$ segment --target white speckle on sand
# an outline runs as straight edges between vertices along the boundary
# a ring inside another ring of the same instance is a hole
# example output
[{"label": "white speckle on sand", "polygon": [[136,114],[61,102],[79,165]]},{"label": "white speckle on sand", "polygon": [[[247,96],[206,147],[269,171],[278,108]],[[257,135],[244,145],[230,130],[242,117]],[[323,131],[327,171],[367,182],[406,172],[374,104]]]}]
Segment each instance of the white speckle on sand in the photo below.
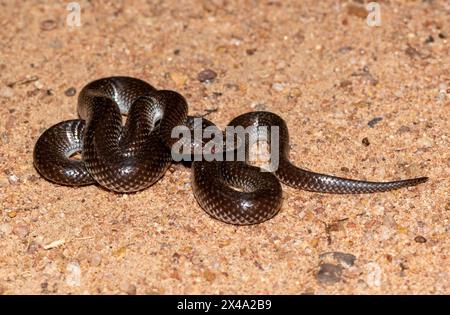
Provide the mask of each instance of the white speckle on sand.
[{"label": "white speckle on sand", "polygon": [[66,269],[67,271],[66,279],[65,281],[68,286],[80,286],[81,282],[81,269],[78,263],[79,262],[71,262],[67,265]]},{"label": "white speckle on sand", "polygon": [[365,267],[367,271],[367,284],[371,287],[379,287],[381,286],[382,274],[382,270],[378,263],[374,262],[369,262],[369,263],[365,265]]}]

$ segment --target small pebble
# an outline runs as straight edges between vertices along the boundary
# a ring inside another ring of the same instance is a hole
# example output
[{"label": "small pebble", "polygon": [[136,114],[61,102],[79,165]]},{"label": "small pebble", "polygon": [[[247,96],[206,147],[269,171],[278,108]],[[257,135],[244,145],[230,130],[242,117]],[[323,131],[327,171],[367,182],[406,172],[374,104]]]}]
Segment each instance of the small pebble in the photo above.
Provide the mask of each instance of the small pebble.
[{"label": "small pebble", "polygon": [[382,270],[379,264],[375,262],[370,262],[365,265],[365,268],[367,272],[367,277],[366,281],[368,286],[371,287],[380,287],[382,282]]},{"label": "small pebble", "polygon": [[5,131],[0,134],[0,139],[3,144],[7,144],[9,143],[9,139],[8,132]]},{"label": "small pebble", "polygon": [[335,261],[339,265],[346,268],[353,266],[356,259],[356,256],[352,254],[341,252],[326,252],[319,255],[320,259],[326,259],[326,258],[331,256]]},{"label": "small pebble", "polygon": [[250,56],[255,54],[257,50],[256,48],[251,48],[253,49],[248,49],[246,50],[246,54]]},{"label": "small pebble", "polygon": [[217,77],[217,73],[210,69],[206,69],[197,74],[197,78],[200,82],[205,83],[209,83],[213,81]]},{"label": "small pebble", "polygon": [[333,257],[342,263],[343,263],[345,267],[349,267],[353,266],[356,259],[356,256],[352,254],[339,252],[335,252]]},{"label": "small pebble", "polygon": [[327,263],[320,265],[320,268],[316,276],[317,281],[322,284],[334,284],[340,281],[341,281],[342,271],[342,267],[340,266]]},{"label": "small pebble", "polygon": [[352,81],[348,80],[344,80],[340,82],[339,85],[342,88],[344,88],[352,85]]},{"label": "small pebble", "polygon": [[345,225],[343,221],[339,221],[328,225],[327,227],[327,231],[330,232],[340,232],[345,231]]},{"label": "small pebble", "polygon": [[136,286],[126,281],[125,281],[121,283],[120,288],[121,291],[127,293],[129,295],[136,295],[137,288],[136,287]]},{"label": "small pebble", "polygon": [[12,174],[14,175],[10,175],[8,178],[9,182],[11,185],[15,185],[19,183],[19,179],[16,175]]},{"label": "small pebble", "polygon": [[434,40],[433,36],[430,35],[430,37],[429,35],[425,41],[425,45],[426,44],[434,42]]},{"label": "small pebble", "polygon": [[232,239],[225,239],[227,240],[219,241],[219,247],[222,248],[227,246],[230,245],[232,241],[230,240]]},{"label": "small pebble", "polygon": [[181,255],[175,252],[172,256],[172,262],[176,264],[180,262],[179,261],[181,257]]},{"label": "small pebble", "polygon": [[18,237],[23,238],[27,237],[29,233],[29,228],[27,226],[23,225],[18,225],[13,228],[13,233],[18,236]]},{"label": "small pebble", "polygon": [[370,144],[369,139],[366,137],[365,136],[362,140],[362,144],[365,146],[369,146]]},{"label": "small pebble", "polygon": [[276,65],[275,70],[283,70],[287,65],[286,61],[282,60],[280,60]]},{"label": "small pebble", "polygon": [[173,72],[169,74],[170,78],[174,81],[177,86],[183,86],[186,82],[188,78],[185,74],[177,72]]},{"label": "small pebble", "polygon": [[361,18],[366,18],[368,15],[368,13],[366,9],[362,6],[361,6],[354,4],[350,4],[347,9],[348,14],[354,16]]},{"label": "small pebble", "polygon": [[384,118],[381,117],[376,117],[372,119],[368,122],[368,126],[371,128],[372,128]]},{"label": "small pebble", "polygon": [[216,277],[215,273],[212,272],[208,270],[206,270],[203,274],[204,279],[210,282],[214,281]]},{"label": "small pebble", "polygon": [[49,47],[56,49],[61,49],[63,47],[63,43],[59,39],[55,39],[49,43]]},{"label": "small pebble", "polygon": [[176,270],[175,270],[170,274],[170,278],[175,279],[179,281],[183,280],[182,279],[178,271]]},{"label": "small pebble", "polygon": [[371,103],[367,101],[362,100],[354,103],[352,103],[352,106],[354,106],[360,109],[362,109],[370,107]]},{"label": "small pebble", "polygon": [[274,83],[272,86],[273,89],[279,92],[283,91],[285,86],[283,83]]},{"label": "small pebble", "polygon": [[14,90],[12,88],[8,87],[4,87],[0,89],[0,97],[6,98],[10,98],[14,96]]},{"label": "small pebble", "polygon": [[53,241],[48,244],[47,244],[42,247],[46,250],[50,250],[49,249],[55,248],[64,244],[65,244],[65,240],[64,239],[60,239],[60,240]]},{"label": "small pebble", "polygon": [[27,175],[27,180],[31,182],[35,182],[39,180],[40,178],[37,176],[33,174],[28,176]]},{"label": "small pebble", "polygon": [[81,270],[80,266],[78,262],[71,262],[67,265],[66,269],[67,273],[66,279],[65,281],[68,286],[80,286],[81,282]]},{"label": "small pebble", "polygon": [[124,257],[127,248],[125,246],[121,246],[123,247],[120,247],[112,251],[112,255],[116,257],[120,258]]},{"label": "small pebble", "polygon": [[252,109],[256,111],[262,111],[266,110],[266,105],[262,103],[252,103],[251,106]]},{"label": "small pebble", "polygon": [[409,45],[408,46],[405,50],[405,52],[410,58],[414,58],[422,56],[421,55],[421,54],[418,50],[413,47]]},{"label": "small pebble", "polygon": [[128,288],[126,292],[129,295],[136,295],[137,291],[137,289],[135,285],[131,284]]},{"label": "small pebble", "polygon": [[242,44],[242,39],[238,38],[232,38],[230,42],[231,42],[232,45],[239,46]]},{"label": "small pebble", "polygon": [[348,46],[344,46],[338,49],[338,53],[346,53],[354,49],[352,48],[354,47]]},{"label": "small pebble", "polygon": [[46,280],[44,283],[43,281],[40,285],[41,289],[41,293],[44,294],[49,294],[48,286],[48,282]]},{"label": "small pebble", "polygon": [[426,148],[432,147],[434,144],[434,140],[426,136],[423,136],[417,140],[417,144],[419,147]]},{"label": "small pebble", "polygon": [[41,246],[40,245],[40,244],[35,241],[31,241],[27,249],[27,253],[29,254],[33,254],[37,252]]},{"label": "small pebble", "polygon": [[5,235],[9,235],[11,233],[13,229],[11,225],[7,223],[3,223],[1,224],[0,225],[0,232]]},{"label": "small pebble", "polygon": [[39,81],[35,81],[34,83],[34,87],[39,90],[44,88],[44,87],[43,83]]},{"label": "small pebble", "polygon": [[41,30],[45,31],[49,31],[55,29],[57,25],[55,20],[46,20],[42,22],[40,26]]},{"label": "small pebble", "polygon": [[70,97],[75,95],[76,93],[76,88],[72,87],[69,88],[64,92],[66,96]]},{"label": "small pebble", "polygon": [[13,210],[12,211],[8,211],[7,214],[9,218],[15,218],[17,216],[17,212]]},{"label": "small pebble", "polygon": [[98,266],[100,265],[102,260],[102,256],[98,253],[95,253],[89,257],[88,260],[89,264],[92,266]]},{"label": "small pebble", "polygon": [[299,44],[303,43],[305,39],[305,35],[303,31],[301,30],[298,31],[298,32],[294,34],[293,39],[297,42],[295,43]]},{"label": "small pebble", "polygon": [[420,243],[424,243],[428,240],[422,236],[418,235],[420,236],[416,236],[414,239],[415,242]]},{"label": "small pebble", "polygon": [[5,187],[9,185],[9,181],[8,179],[4,177],[0,177],[0,188]]},{"label": "small pebble", "polygon": [[295,99],[301,96],[302,96],[302,91],[298,88],[293,88],[291,89],[290,90],[288,96],[291,99]]},{"label": "small pebble", "polygon": [[132,295],[136,295],[137,291],[137,289],[135,285],[131,284],[126,292],[128,293],[126,294]]},{"label": "small pebble", "polygon": [[234,91],[238,91],[240,90],[240,86],[237,84],[232,83],[228,83],[223,86]]},{"label": "small pebble", "polygon": [[398,134],[407,133],[411,131],[411,129],[407,126],[401,126],[397,131]]}]

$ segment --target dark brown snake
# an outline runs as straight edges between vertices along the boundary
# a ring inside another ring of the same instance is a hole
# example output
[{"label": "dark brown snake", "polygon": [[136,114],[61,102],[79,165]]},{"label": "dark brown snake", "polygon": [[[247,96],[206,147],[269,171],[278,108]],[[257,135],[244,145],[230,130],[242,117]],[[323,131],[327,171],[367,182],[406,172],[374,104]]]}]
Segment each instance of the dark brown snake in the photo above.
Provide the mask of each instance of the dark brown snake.
[{"label": "dark brown snake", "polygon": [[[41,175],[51,181],[62,185],[79,186],[97,183],[107,189],[122,193],[133,192],[149,187],[161,178],[171,163],[171,148],[177,140],[170,136],[174,126],[186,125],[192,130],[192,116],[187,116],[188,106],[184,98],[176,92],[167,90],[157,90],[144,81],[129,77],[108,77],[91,82],[81,90],[78,100],[78,111],[80,119],[64,121],[51,127],[40,136],[34,148],[34,165]],[[260,111],[247,113],[237,117],[230,122],[228,126],[279,126],[279,168],[273,172],[261,172],[260,168],[248,164],[247,155],[245,161],[195,161],[191,162],[193,191],[197,201],[204,210],[213,217],[223,222],[240,225],[260,223],[277,215],[282,203],[282,188],[280,182],[293,187],[309,191],[325,193],[350,194],[381,192],[419,184],[427,181],[427,177],[388,182],[373,182],[353,180],[311,172],[294,166],[289,160],[289,134],[285,121],[274,113]],[[75,160],[70,158],[75,152],[81,152],[82,160]],[[126,124],[122,124],[122,115],[127,115]],[[205,125],[214,125],[206,120]]]}]

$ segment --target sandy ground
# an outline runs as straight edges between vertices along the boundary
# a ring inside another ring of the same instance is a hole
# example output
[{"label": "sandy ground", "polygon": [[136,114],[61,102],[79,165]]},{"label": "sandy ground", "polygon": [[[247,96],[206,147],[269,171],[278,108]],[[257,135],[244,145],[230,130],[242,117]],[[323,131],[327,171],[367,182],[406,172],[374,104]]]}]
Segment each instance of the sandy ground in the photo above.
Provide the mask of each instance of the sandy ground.
[{"label": "sandy ground", "polygon": [[[0,10],[0,294],[29,293],[123,293],[128,294],[221,293],[364,294],[368,293],[449,294],[449,163],[450,7],[447,1],[380,1],[381,26],[369,26],[366,21],[367,12],[359,2],[337,1],[81,1],[81,27],[65,7],[69,1],[24,1],[2,0]],[[136,194],[118,195],[96,187],[72,188],[51,184],[39,176],[32,165],[32,147],[43,130],[58,122],[76,117],[76,94],[90,80],[112,75],[138,76],[159,88],[175,89],[187,97],[191,114],[203,114],[208,110],[216,110],[207,117],[222,127],[236,115],[253,110],[265,109],[282,115],[291,130],[291,158],[296,164],[317,171],[359,179],[386,180],[429,175],[428,184],[383,194],[348,196],[311,193],[285,187],[282,211],[273,219],[257,226],[235,227],[213,220],[197,205],[191,189],[189,168],[176,164],[155,186]],[[210,83],[199,80],[199,73],[208,68],[218,74]]]}]

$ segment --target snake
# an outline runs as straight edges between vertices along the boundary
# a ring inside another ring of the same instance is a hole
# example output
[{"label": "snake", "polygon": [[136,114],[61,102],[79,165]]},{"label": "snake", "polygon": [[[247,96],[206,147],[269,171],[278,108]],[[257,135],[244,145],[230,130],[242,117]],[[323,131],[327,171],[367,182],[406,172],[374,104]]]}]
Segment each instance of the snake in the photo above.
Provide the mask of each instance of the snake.
[{"label": "snake", "polygon": [[[46,179],[57,184],[69,186],[82,186],[94,184],[118,193],[130,193],[149,188],[163,176],[172,163],[171,150],[179,139],[172,137],[172,130],[178,126],[184,126],[194,133],[194,116],[188,116],[188,103],[180,93],[170,90],[158,90],[145,81],[132,77],[116,76],[97,79],[84,86],[78,96],[78,119],[67,120],[56,124],[44,131],[37,140],[33,152],[34,167]],[[257,132],[261,126],[269,130],[266,140],[271,145],[271,129],[276,126],[278,132],[276,152],[279,158],[279,166],[273,170],[265,170],[249,162],[249,145],[244,141],[245,156],[244,160],[215,160],[195,159],[190,162],[192,188],[195,198],[202,209],[213,218],[225,223],[237,225],[248,225],[259,224],[272,218],[280,211],[283,199],[282,184],[310,192],[344,194],[357,194],[382,192],[420,184],[428,181],[428,176],[385,182],[376,182],[350,179],[313,172],[296,166],[289,160],[290,148],[288,127],[285,121],[275,113],[264,111],[253,111],[234,118],[226,127],[240,127]],[[201,128],[216,125],[203,117]],[[81,159],[72,158],[77,153],[81,153]],[[191,151],[198,144],[190,142]]]}]

